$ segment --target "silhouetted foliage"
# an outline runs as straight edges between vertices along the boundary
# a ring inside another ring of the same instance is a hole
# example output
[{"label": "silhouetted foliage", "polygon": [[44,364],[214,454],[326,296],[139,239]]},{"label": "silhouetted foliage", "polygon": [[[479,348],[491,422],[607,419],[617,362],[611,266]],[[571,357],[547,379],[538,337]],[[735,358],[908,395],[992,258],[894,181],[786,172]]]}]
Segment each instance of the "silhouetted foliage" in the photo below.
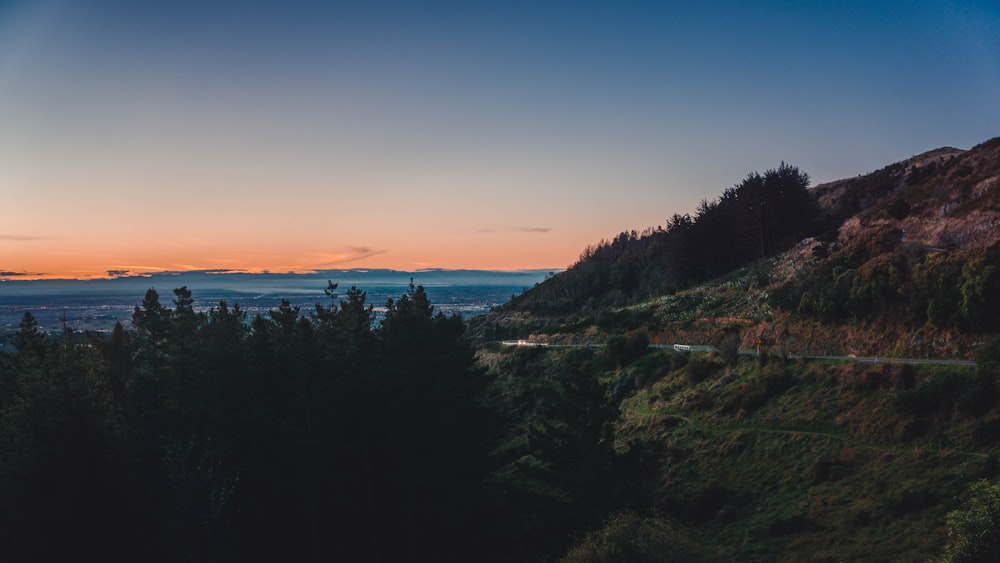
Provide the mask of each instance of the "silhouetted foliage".
[{"label": "silhouetted foliage", "polygon": [[332,302],[306,314],[286,301],[266,315],[249,320],[239,306],[222,302],[207,311],[196,310],[190,289],[174,289],[173,307],[164,307],[152,288],[133,313],[134,331],[117,326],[110,335],[77,342],[69,332],[53,342],[27,313],[14,340],[18,352],[0,361],[0,438],[0,551],[5,561],[66,560],[70,559],[196,561],[375,559],[470,560],[487,528],[481,521],[488,453],[486,412],[480,404],[486,383],[475,369],[462,318],[436,314],[422,287],[413,287],[397,301],[390,301],[380,325],[364,291],[352,287],[341,301],[332,282],[326,291]]},{"label": "silhouetted foliage", "polygon": [[578,262],[562,273],[547,280],[530,292],[512,299],[511,306],[541,313],[567,312],[582,306],[619,306],[631,301],[665,293],[673,293],[761,258],[782,252],[803,238],[816,234],[825,228],[816,201],[808,189],[809,176],[797,168],[783,163],[776,169],[750,174],[739,184],[728,189],[715,201],[702,200],[693,216],[674,214],[663,226],[641,232],[625,231],[609,241],[604,240],[585,249]]},{"label": "silhouetted foliage", "polygon": [[596,377],[595,354],[588,350],[573,350],[551,355],[540,347],[521,350],[506,356],[499,368],[503,376],[493,381],[490,396],[498,414],[497,443],[492,453],[493,470],[490,480],[497,505],[493,510],[496,539],[492,542],[501,560],[519,561],[552,558],[565,549],[567,537],[574,531],[596,525],[614,503],[616,476],[611,434],[617,412],[607,383]]}]

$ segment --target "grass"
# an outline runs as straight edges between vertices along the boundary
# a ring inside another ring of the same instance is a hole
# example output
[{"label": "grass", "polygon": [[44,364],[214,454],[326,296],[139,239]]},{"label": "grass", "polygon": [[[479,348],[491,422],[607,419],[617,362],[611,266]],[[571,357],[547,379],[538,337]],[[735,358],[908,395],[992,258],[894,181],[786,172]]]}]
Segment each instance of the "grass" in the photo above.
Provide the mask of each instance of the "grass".
[{"label": "grass", "polygon": [[[918,418],[899,411],[893,400],[908,380],[881,366],[794,364],[769,369],[786,370],[792,384],[767,387],[768,368],[761,369],[753,362],[745,359],[733,368],[716,367],[711,375],[700,382],[690,379],[683,368],[676,368],[622,402],[615,443],[619,450],[638,447],[659,452],[659,491],[654,507],[716,538],[724,558],[787,561],[816,560],[925,560],[937,557],[945,542],[944,517],[970,482],[992,474],[999,448],[972,441],[972,430],[997,414],[994,409],[978,418],[942,405]],[[956,373],[955,368],[915,367],[913,389],[958,377],[970,378],[972,372]],[[906,425],[919,424],[921,432],[906,432]],[[762,394],[748,404],[747,393]]]}]

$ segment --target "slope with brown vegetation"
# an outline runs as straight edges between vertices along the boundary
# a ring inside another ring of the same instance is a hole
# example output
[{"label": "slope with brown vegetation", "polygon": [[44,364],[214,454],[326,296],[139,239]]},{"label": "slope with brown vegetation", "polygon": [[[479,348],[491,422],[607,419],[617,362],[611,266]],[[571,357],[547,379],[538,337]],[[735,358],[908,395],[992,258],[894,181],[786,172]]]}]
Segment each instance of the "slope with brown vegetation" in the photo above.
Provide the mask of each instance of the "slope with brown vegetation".
[{"label": "slope with brown vegetation", "polygon": [[886,167],[869,175],[816,186],[813,190],[821,206],[844,219],[839,239],[850,239],[876,226],[889,225],[902,231],[906,243],[931,248],[964,248],[988,246],[1000,238],[1000,137],[966,151],[950,148],[936,149]]},{"label": "slope with brown vegetation", "polygon": [[965,151],[938,149],[860,178],[817,187],[815,191],[824,209],[837,214],[870,197],[865,207],[846,218],[836,234],[802,243],[796,252],[785,255],[772,274],[771,301],[779,311],[781,324],[801,328],[815,322],[835,330],[829,337],[841,339],[852,333],[863,338],[850,344],[864,352],[901,353],[921,356],[968,355],[976,344],[1000,328],[1000,138]]}]

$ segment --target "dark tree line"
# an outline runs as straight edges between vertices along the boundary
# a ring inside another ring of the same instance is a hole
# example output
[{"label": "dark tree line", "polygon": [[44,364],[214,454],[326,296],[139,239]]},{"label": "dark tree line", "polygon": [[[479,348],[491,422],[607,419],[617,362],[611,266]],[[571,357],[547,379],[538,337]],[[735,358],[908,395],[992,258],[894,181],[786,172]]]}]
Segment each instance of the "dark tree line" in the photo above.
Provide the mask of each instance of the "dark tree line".
[{"label": "dark tree line", "polygon": [[473,560],[486,530],[491,420],[481,401],[487,387],[482,373],[473,369],[473,352],[464,337],[464,320],[435,313],[422,287],[413,287],[398,300],[390,300],[379,323],[364,291],[352,287],[342,299],[330,284],[330,303],[305,312],[285,301],[268,314],[249,319],[243,310],[223,302],[206,312],[195,311],[189,289],[175,289],[171,307],[152,289],[133,313],[134,330],[118,327],[108,336],[67,333],[51,339],[27,313],[14,340],[17,353],[0,356],[0,558],[5,561],[92,560],[190,561]]},{"label": "dark tree line", "polygon": [[175,289],[168,305],[151,289],[134,312],[131,331],[118,326],[108,335],[42,332],[29,312],[13,340],[17,353],[0,355],[0,561],[98,560],[113,561],[502,561],[555,560],[582,534],[622,507],[644,503],[634,493],[635,461],[621,458],[613,449],[613,428],[620,400],[603,375],[647,352],[625,342],[606,351],[579,350],[550,355],[540,348],[499,354],[489,370],[476,364],[463,319],[437,313],[421,287],[411,287],[378,318],[364,291],[352,287],[342,297],[330,283],[327,302],[305,311],[285,301],[268,313],[251,318],[238,306],[222,302],[207,311],[197,311],[188,288]]},{"label": "dark tree line", "polygon": [[767,170],[764,174],[751,173],[742,182],[725,190],[715,201],[702,200],[694,216],[675,214],[663,226],[641,232],[631,231],[623,232],[613,239],[585,249],[578,262],[565,272],[546,281],[533,291],[513,300],[512,306],[538,311],[568,312],[581,306],[607,304],[616,305],[636,299],[682,290],[761,258],[775,255],[789,248],[803,238],[814,235],[826,228],[828,222],[821,217],[819,206],[809,189],[809,176],[795,167],[783,163],[776,169]]}]

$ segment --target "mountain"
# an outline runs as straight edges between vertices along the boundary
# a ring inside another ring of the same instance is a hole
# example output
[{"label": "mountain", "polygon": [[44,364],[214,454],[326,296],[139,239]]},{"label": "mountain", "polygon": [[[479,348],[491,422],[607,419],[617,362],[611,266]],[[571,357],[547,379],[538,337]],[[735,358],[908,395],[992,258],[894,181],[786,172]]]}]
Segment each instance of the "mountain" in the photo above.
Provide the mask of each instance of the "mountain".
[{"label": "mountain", "polygon": [[130,291],[140,295],[151,286],[166,289],[184,286],[208,290],[228,290],[238,293],[258,294],[263,293],[284,295],[303,293],[321,295],[327,280],[333,280],[345,289],[351,285],[366,286],[396,286],[404,288],[413,280],[423,286],[457,285],[470,286],[530,286],[548,274],[550,270],[528,270],[512,271],[425,269],[414,271],[403,271],[388,269],[331,269],[305,273],[252,273],[236,270],[199,270],[155,273],[144,275],[129,275],[87,280],[64,279],[36,280],[0,279],[0,297],[11,295],[34,295],[96,293],[119,293]]},{"label": "mountain", "polygon": [[[792,206],[810,219],[791,228],[769,227],[759,177],[753,174],[712,202],[703,202],[695,216],[675,216],[664,226],[639,233],[627,232],[583,251],[579,262],[486,315],[470,320],[470,333],[482,343],[477,358],[490,379],[507,425],[494,455],[507,465],[493,475],[512,513],[505,525],[519,530],[525,558],[542,553],[568,561],[996,561],[1000,549],[1000,295],[1000,137],[964,151],[951,148],[933,150],[865,175],[819,185],[807,191],[816,208],[799,199]],[[517,339],[545,346],[502,346],[498,339]],[[676,350],[670,344],[708,345],[707,351]]]},{"label": "mountain", "polygon": [[[643,328],[653,341],[671,343],[690,338],[713,344],[727,330],[739,328],[746,347],[760,339],[783,340],[793,353],[820,350],[832,353],[968,356],[985,335],[999,329],[1000,310],[994,296],[1000,294],[1000,272],[995,268],[1000,250],[1000,141],[999,137],[965,151],[952,148],[932,150],[865,175],[819,185],[807,190],[818,206],[809,223],[790,231],[807,235],[772,247],[767,254],[756,249],[759,234],[752,229],[723,228],[739,221],[729,214],[721,224],[715,216],[747,181],[724,193],[716,203],[703,203],[695,216],[675,216],[667,225],[640,233],[628,232],[585,251],[577,263],[472,324],[478,338],[534,338],[560,341],[603,340],[610,332]],[[751,249],[713,269],[715,256],[741,248]],[[744,214],[756,217],[752,208]]]},{"label": "mountain", "polygon": [[967,248],[988,246],[996,241],[1000,232],[1000,182],[997,169],[1000,139],[994,139],[966,151],[947,147],[926,152],[859,178],[832,182],[816,186],[813,191],[821,206],[844,219],[840,234],[841,239],[853,238],[865,230],[887,225],[902,230],[906,242],[931,247]]}]

